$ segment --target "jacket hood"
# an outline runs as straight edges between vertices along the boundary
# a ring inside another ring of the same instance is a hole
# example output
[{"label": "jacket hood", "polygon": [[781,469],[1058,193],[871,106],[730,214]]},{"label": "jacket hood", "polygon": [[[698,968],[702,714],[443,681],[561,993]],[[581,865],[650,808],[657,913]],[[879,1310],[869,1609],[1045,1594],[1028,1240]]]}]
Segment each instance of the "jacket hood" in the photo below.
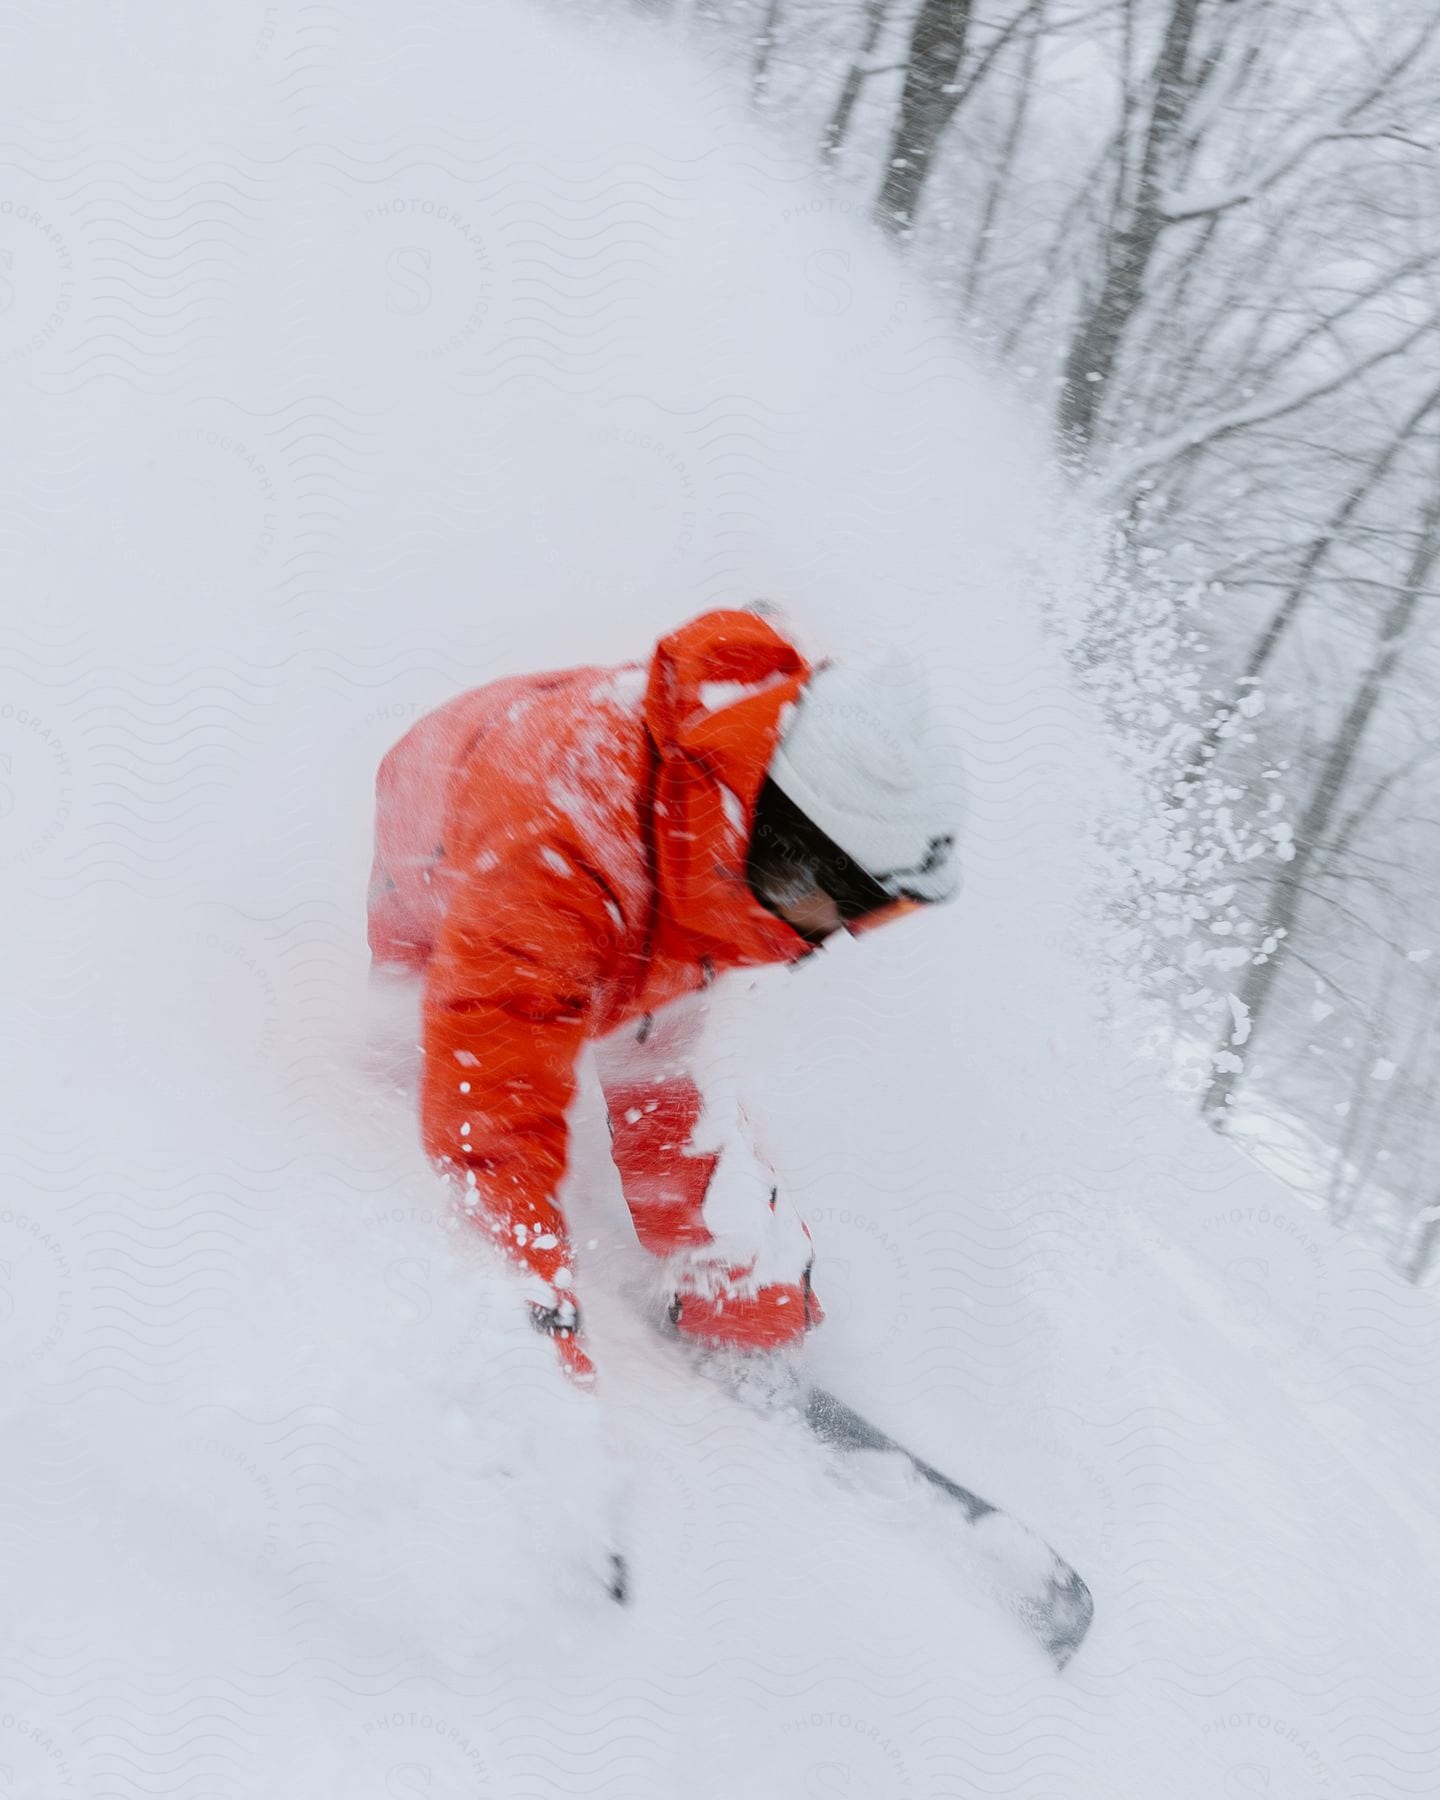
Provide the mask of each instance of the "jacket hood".
[{"label": "jacket hood", "polygon": [[659,641],[650,666],[642,716],[657,756],[651,808],[655,875],[661,901],[658,934],[667,949],[679,950],[682,936],[689,954],[724,965],[794,961],[812,949],[794,929],[759,905],[745,882],[745,863],[758,793],[792,707],[812,670],[798,649],[758,612],[719,609],[691,621]]}]

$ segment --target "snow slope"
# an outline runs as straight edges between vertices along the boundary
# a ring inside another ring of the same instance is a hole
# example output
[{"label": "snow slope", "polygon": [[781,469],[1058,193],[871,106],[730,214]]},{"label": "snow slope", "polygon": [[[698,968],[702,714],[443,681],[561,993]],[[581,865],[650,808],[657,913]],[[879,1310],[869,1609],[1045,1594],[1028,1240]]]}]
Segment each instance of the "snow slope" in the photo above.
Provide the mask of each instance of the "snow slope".
[{"label": "snow slope", "polygon": [[[5,690],[0,710],[0,839],[8,856],[0,1273],[3,1792],[40,1796],[686,1796],[1381,1797],[1435,1791],[1436,1332],[1432,1306],[1179,1112],[1151,1068],[1102,1025],[1084,962],[1087,819],[1112,791],[1092,726],[1039,633],[1036,567],[1064,591],[1084,575],[1034,427],[968,367],[917,280],[864,236],[860,206],[730,110],[723,76],[645,33],[601,35],[533,6],[185,6],[16,10],[5,23],[0,251]],[[413,1127],[407,995],[367,992],[362,917],[373,763],[419,710],[503,670],[637,654],[680,617],[762,592],[783,599],[818,646],[895,635],[930,655],[971,769],[967,890],[957,907],[754,981],[730,1027],[769,1146],[812,1221],[830,1322],[811,1348],[815,1371],[933,1458],[1042,1529],[1088,1576],[1099,1608],[1091,1644],[1062,1679],[990,1601],[958,1538],[875,1467],[842,1484],[794,1430],[741,1411],[666,1359],[635,1310],[647,1278],[615,1188],[593,1085],[578,1105],[574,1195],[604,1398],[565,1393],[494,1270],[450,1259]],[[613,1521],[631,1544],[637,1595],[621,1615],[593,1581]]]}]

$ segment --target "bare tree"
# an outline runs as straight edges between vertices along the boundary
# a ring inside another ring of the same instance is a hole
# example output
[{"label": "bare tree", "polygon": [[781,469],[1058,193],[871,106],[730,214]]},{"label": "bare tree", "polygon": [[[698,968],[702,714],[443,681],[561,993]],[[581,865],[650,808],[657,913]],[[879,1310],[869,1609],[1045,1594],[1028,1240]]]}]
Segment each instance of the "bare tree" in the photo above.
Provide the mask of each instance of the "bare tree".
[{"label": "bare tree", "polygon": [[[1266,917],[1267,930],[1279,941],[1275,952],[1250,964],[1238,994],[1251,1052],[1286,957],[1286,940],[1293,934],[1305,895],[1307,877],[1326,843],[1373,715],[1391,680],[1440,555],[1440,483],[1437,479],[1424,502],[1420,528],[1406,573],[1385,611],[1370,660],[1323,757],[1293,840],[1293,856],[1279,864]],[[1222,1126],[1243,1065],[1232,1049],[1228,1033],[1218,1052],[1216,1071],[1203,1100],[1203,1111]]]},{"label": "bare tree", "polygon": [[1064,364],[1058,421],[1062,442],[1082,452],[1093,435],[1101,394],[1112,373],[1126,332],[1143,298],[1145,279],[1168,219],[1165,211],[1163,181],[1166,160],[1183,127],[1190,79],[1187,72],[1197,19],[1205,0],[1172,0],[1165,31],[1144,101],[1143,145],[1132,194],[1121,198],[1121,217],[1106,246],[1106,257],[1100,284],[1079,317]]},{"label": "bare tree", "polygon": [[1025,36],[1013,108],[976,230],[975,242],[962,290],[962,309],[967,315],[971,312],[990,252],[1000,210],[1017,162],[1032,94],[1040,43],[1046,32],[1046,0],[1040,0],[1034,8],[1034,24]]},{"label": "bare tree", "polygon": [[[1346,1111],[1344,1133],[1335,1151],[1327,1207],[1332,1220],[1340,1221],[1348,1214],[1347,1195],[1351,1190],[1349,1176],[1367,1132],[1369,1100],[1375,1084],[1366,1078],[1376,1062],[1390,1023],[1390,1008],[1401,959],[1400,951],[1392,944],[1387,946],[1378,995],[1369,1015],[1362,1053],[1355,1065],[1356,1073]],[[1377,1123],[1377,1134],[1383,1131],[1383,1119]]]},{"label": "bare tree", "polygon": [[[1283,113],[1266,142],[1245,148],[1242,171],[1231,181],[1187,183],[1186,179],[1227,117],[1218,100],[1229,106],[1270,98],[1263,90],[1271,71],[1253,36],[1231,45],[1232,8],[1223,0],[1171,0],[1155,63],[1137,85],[1124,75],[1113,219],[1104,246],[1099,279],[1080,307],[1063,365],[1057,426],[1061,443],[1076,455],[1087,456],[1125,339],[1147,300],[1147,286],[1164,238],[1178,228],[1235,214],[1275,191],[1323,148],[1340,143],[1388,140],[1425,151],[1434,146],[1408,136],[1383,116],[1383,106],[1418,68],[1440,29],[1440,15],[1431,15],[1338,97],[1328,94],[1325,78],[1313,99],[1315,118],[1297,130]],[[1229,432],[1255,422],[1237,409],[1223,428]],[[1231,134],[1230,161],[1243,161]],[[1274,109],[1244,108],[1264,118]]]},{"label": "bare tree", "polygon": [[965,53],[971,17],[971,0],[923,0],[910,38],[905,65],[905,79],[875,214],[878,224],[894,234],[910,229],[938,144],[958,105],[960,66]]},{"label": "bare tree", "polygon": [[[1341,1224],[1352,1216],[1358,1199],[1374,1178],[1392,1128],[1408,1099],[1420,1110],[1428,1111],[1426,1089],[1434,1085],[1434,1059],[1425,1057],[1426,1048],[1432,1043],[1437,1000],[1434,984],[1428,983],[1406,1044],[1397,1058],[1393,1076],[1382,1085],[1384,1100],[1377,1108],[1358,1104],[1361,1092],[1376,1090],[1373,1055],[1384,1027],[1390,998],[1405,965],[1392,945],[1385,978],[1363,1054],[1357,1064],[1354,1101],[1347,1117],[1347,1140],[1337,1158],[1329,1199],[1330,1217]],[[1352,1115],[1357,1123],[1353,1134],[1349,1131]],[[1367,1111],[1374,1114],[1365,1130]]]},{"label": "bare tree", "polygon": [[832,159],[838,156],[847,135],[854,110],[866,81],[875,70],[871,66],[890,5],[890,0],[866,0],[863,16],[863,31],[859,50],[847,70],[844,82],[826,126],[822,148],[825,155]]},{"label": "bare tree", "polygon": [[1432,1202],[1427,1211],[1417,1236],[1413,1253],[1407,1272],[1410,1280],[1417,1285],[1423,1283],[1429,1271],[1430,1265],[1440,1245],[1440,1205]]},{"label": "bare tree", "polygon": [[778,35],[784,0],[766,0],[765,11],[761,25],[753,40],[750,79],[750,101],[753,106],[762,105],[769,85],[771,59]]},{"label": "bare tree", "polygon": [[1440,405],[1440,387],[1431,387],[1381,444],[1320,531],[1309,542],[1281,598],[1233,680],[1231,695],[1220,705],[1199,737],[1178,784],[1182,791],[1202,775],[1238,715],[1243,697],[1258,683],[1316,589],[1316,578],[1335,547],[1345,541],[1353,521],[1389,476],[1402,452],[1412,444],[1425,421]]}]

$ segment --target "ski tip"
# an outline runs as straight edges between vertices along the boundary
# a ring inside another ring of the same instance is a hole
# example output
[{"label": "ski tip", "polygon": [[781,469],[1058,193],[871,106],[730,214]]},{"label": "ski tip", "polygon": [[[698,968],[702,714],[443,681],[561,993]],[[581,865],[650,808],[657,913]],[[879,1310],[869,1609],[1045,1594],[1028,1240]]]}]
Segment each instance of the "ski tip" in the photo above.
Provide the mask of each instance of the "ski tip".
[{"label": "ski tip", "polygon": [[1094,1611],[1093,1597],[1081,1577],[1057,1558],[1057,1565],[1048,1584],[1040,1616],[1035,1622],[1043,1643],[1059,1671],[1063,1670],[1084,1641],[1093,1619]]},{"label": "ski tip", "polygon": [[628,1605],[630,1598],[630,1581],[627,1561],[623,1555],[617,1552],[610,1552],[608,1565],[607,1591],[615,1602],[622,1606]]}]

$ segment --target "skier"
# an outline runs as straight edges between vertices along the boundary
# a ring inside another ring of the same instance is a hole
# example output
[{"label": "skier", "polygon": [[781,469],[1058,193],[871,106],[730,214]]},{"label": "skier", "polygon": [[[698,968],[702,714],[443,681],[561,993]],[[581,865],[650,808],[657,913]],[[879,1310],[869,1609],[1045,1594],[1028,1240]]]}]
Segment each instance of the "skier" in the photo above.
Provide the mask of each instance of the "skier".
[{"label": "skier", "polygon": [[673,1327],[691,1341],[763,1353],[794,1342],[820,1321],[810,1234],[754,1145],[727,1066],[703,1032],[711,988],[726,971],[803,960],[839,929],[854,934],[955,894],[959,781],[931,733],[923,675],[899,652],[811,666],[763,606],[705,613],[663,638],[647,662],[505,678],[461,695],[419,721],[382,760],[377,782],[376,851],[369,896],[369,941],[375,964],[423,972],[421,1131],[427,1154],[454,1181],[459,1213],[488,1235],[523,1272],[533,1322],[554,1340],[566,1372],[583,1386],[594,1379],[576,1299],[573,1250],[557,1197],[567,1166],[567,1118],[583,1046],[594,1040],[616,1164],[640,1244],[664,1261]]}]

